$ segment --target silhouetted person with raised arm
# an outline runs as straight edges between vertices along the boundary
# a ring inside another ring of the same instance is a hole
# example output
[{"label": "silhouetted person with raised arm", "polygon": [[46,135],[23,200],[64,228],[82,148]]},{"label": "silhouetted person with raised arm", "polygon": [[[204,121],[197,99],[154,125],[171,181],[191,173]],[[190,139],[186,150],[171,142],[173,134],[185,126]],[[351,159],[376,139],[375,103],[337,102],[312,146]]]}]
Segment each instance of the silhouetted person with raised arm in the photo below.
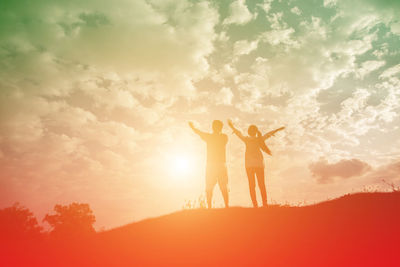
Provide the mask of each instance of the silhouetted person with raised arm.
[{"label": "silhouetted person with raised arm", "polygon": [[266,146],[265,141],[266,139],[271,137],[278,131],[283,129],[284,127],[278,129],[267,133],[263,136],[255,125],[250,125],[248,129],[248,136],[244,136],[239,130],[235,128],[231,120],[228,120],[228,124],[232,129],[234,133],[244,142],[246,146],[245,155],[245,166],[248,179],[251,199],[254,207],[258,207],[256,196],[255,187],[255,180],[257,176],[257,183],[261,193],[262,199],[262,204],[264,207],[267,206],[267,195],[265,183],[264,172],[264,161],[262,151],[272,155],[268,147]]},{"label": "silhouetted person with raised arm", "polygon": [[212,208],[212,200],[213,190],[216,184],[218,183],[220,189],[225,203],[225,207],[229,207],[229,200],[227,184],[228,182],[228,178],[226,164],[226,146],[228,138],[226,134],[222,133],[223,123],[218,120],[214,120],[212,124],[213,133],[209,133],[203,132],[194,127],[193,123],[189,121],[189,125],[195,133],[201,137],[201,139],[205,141],[207,145],[207,154],[206,177],[206,191],[208,208]]}]

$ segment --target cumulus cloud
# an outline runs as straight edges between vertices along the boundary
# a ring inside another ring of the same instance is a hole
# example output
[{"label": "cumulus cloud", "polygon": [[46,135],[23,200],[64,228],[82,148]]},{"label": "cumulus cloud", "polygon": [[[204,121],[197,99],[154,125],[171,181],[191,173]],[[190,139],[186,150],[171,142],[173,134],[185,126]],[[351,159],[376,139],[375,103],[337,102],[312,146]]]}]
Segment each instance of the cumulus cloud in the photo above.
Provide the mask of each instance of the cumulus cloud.
[{"label": "cumulus cloud", "polygon": [[235,56],[244,55],[248,54],[257,49],[258,43],[259,42],[258,40],[250,41],[250,42],[246,40],[241,40],[234,43],[234,50],[233,52]]},{"label": "cumulus cloud", "polygon": [[228,17],[223,21],[223,24],[237,24],[241,25],[245,24],[249,22],[257,16],[257,14],[252,14],[249,10],[246,4],[246,0],[237,0],[233,2],[232,2],[229,7],[230,13]]},{"label": "cumulus cloud", "polygon": [[[59,91],[67,76],[62,74],[70,70],[70,66],[78,61],[81,65],[102,71],[124,73],[128,75],[145,76],[147,71],[161,85],[167,85],[161,90],[155,90],[159,94],[168,95],[172,88],[182,94],[190,94],[193,80],[199,79],[205,75],[209,67],[206,57],[214,50],[213,41],[216,37],[214,27],[218,21],[218,13],[206,2],[192,4],[186,1],[173,1],[167,6],[157,2],[149,4],[145,1],[124,2],[119,4],[111,5],[106,2],[100,3],[89,1],[79,7],[62,3],[55,3],[48,6],[45,0],[32,11],[22,16],[5,16],[7,24],[18,24],[24,20],[34,20],[38,17],[46,17],[47,19],[20,29],[18,38],[14,37],[12,33],[6,33],[2,39],[3,47],[10,47],[25,59],[21,62],[17,57],[5,57],[8,65],[18,64],[25,75],[31,76],[34,81],[46,74],[50,79],[42,79],[41,83],[56,80],[47,86],[50,89],[56,87]],[[8,14],[17,14],[25,8],[21,5],[7,10]],[[176,13],[168,13],[171,7],[175,9]],[[35,35],[29,34],[30,30],[38,33]],[[59,79],[54,80],[57,74]]]},{"label": "cumulus cloud", "polygon": [[294,33],[294,29],[290,28],[286,28],[288,29],[277,30],[273,30],[263,33],[262,37],[264,41],[269,43],[270,44],[275,46],[280,44],[284,44],[288,47],[294,47],[298,46],[298,42],[292,38],[292,34]]},{"label": "cumulus cloud", "polygon": [[371,61],[366,61],[362,63],[360,68],[356,70],[356,75],[361,79],[362,79],[368,74],[380,68],[385,65],[385,63],[387,62],[383,61],[369,60]]},{"label": "cumulus cloud", "polygon": [[234,95],[230,88],[226,87],[224,87],[217,93],[216,98],[216,100],[217,104],[228,105],[232,105],[232,100],[234,96]]},{"label": "cumulus cloud", "polygon": [[382,79],[385,78],[389,78],[399,73],[400,73],[400,64],[398,64],[385,70],[385,71],[378,77]]},{"label": "cumulus cloud", "polygon": [[321,160],[317,162],[310,164],[309,168],[312,174],[317,180],[320,183],[328,183],[333,181],[335,177],[347,179],[348,178],[360,176],[364,174],[371,169],[370,165],[358,159],[348,159],[350,160],[343,159],[338,162],[334,163],[330,163],[325,160]]},{"label": "cumulus cloud", "polygon": [[277,12],[273,13],[267,15],[267,19],[270,24],[271,30],[265,32],[261,34],[261,40],[275,46],[282,44],[284,45],[286,49],[293,47],[299,47],[299,42],[291,37],[295,31],[291,26],[290,28],[283,19],[283,12]]},{"label": "cumulus cloud", "polygon": [[300,24],[304,27],[307,32],[306,38],[313,40],[313,41],[318,40],[325,40],[327,37],[327,26],[322,22],[321,18],[312,16],[310,21],[304,21]]},{"label": "cumulus cloud", "polygon": [[344,117],[345,117],[344,121],[348,121],[353,114],[361,111],[365,108],[366,104],[367,101],[370,96],[370,94],[367,90],[363,89],[358,89],[353,93],[352,97],[350,97],[345,100],[341,103],[342,109],[339,113],[339,116]]},{"label": "cumulus cloud", "polygon": [[323,2],[324,6],[329,7],[335,6],[337,4],[337,0],[324,0]]},{"label": "cumulus cloud", "polygon": [[393,23],[391,26],[391,31],[395,34],[400,35],[400,22],[395,22],[397,23]]},{"label": "cumulus cloud", "polygon": [[384,181],[389,184],[393,183],[395,185],[400,186],[400,163],[399,161],[396,161],[380,166],[367,174],[365,179],[370,179],[374,182],[380,182]]},{"label": "cumulus cloud", "polygon": [[296,6],[294,7],[290,10],[293,14],[300,15],[301,15],[302,11],[301,13],[301,10]]},{"label": "cumulus cloud", "polygon": [[259,7],[263,10],[264,10],[265,13],[268,13],[271,9],[271,5],[273,1],[274,0],[264,0],[263,3],[258,4]]}]

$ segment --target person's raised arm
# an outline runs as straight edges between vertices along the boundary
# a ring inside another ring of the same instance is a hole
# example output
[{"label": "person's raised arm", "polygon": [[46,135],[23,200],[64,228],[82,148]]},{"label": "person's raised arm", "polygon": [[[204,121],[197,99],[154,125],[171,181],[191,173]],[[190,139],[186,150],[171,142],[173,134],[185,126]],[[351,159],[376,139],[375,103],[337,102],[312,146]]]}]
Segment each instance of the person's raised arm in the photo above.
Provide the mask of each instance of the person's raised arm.
[{"label": "person's raised arm", "polygon": [[245,138],[240,131],[241,130],[239,130],[236,128],[234,126],[231,120],[228,120],[228,124],[231,129],[232,129],[234,134],[235,134],[243,141],[245,141]]},{"label": "person's raised arm", "polygon": [[203,139],[205,139],[206,138],[208,134],[204,132],[201,131],[195,127],[192,121],[189,121],[188,123],[190,128],[198,135]]},{"label": "person's raised arm", "polygon": [[275,133],[284,129],[285,129],[285,127],[281,127],[272,131],[268,132],[262,136],[263,140],[265,140],[275,135]]}]

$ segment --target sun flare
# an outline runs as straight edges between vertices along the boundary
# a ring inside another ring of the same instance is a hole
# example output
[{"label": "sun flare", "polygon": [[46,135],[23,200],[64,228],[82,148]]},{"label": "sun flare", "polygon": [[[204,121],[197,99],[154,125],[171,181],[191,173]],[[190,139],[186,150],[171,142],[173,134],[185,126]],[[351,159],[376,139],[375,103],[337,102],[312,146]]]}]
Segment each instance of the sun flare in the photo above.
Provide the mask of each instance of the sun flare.
[{"label": "sun flare", "polygon": [[193,169],[193,164],[192,160],[189,157],[182,155],[171,156],[169,163],[169,169],[171,174],[175,176],[181,176],[189,174]]}]

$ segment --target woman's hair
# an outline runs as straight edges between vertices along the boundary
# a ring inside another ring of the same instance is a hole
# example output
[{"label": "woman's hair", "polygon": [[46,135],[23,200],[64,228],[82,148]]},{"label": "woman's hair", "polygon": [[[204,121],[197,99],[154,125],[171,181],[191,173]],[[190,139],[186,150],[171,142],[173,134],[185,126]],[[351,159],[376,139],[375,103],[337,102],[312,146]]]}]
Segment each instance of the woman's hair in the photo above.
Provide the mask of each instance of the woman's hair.
[{"label": "woman's hair", "polygon": [[261,149],[262,150],[266,153],[270,155],[272,155],[271,151],[270,150],[266,144],[265,143],[265,139],[264,141],[261,137],[259,140],[259,144]]}]

